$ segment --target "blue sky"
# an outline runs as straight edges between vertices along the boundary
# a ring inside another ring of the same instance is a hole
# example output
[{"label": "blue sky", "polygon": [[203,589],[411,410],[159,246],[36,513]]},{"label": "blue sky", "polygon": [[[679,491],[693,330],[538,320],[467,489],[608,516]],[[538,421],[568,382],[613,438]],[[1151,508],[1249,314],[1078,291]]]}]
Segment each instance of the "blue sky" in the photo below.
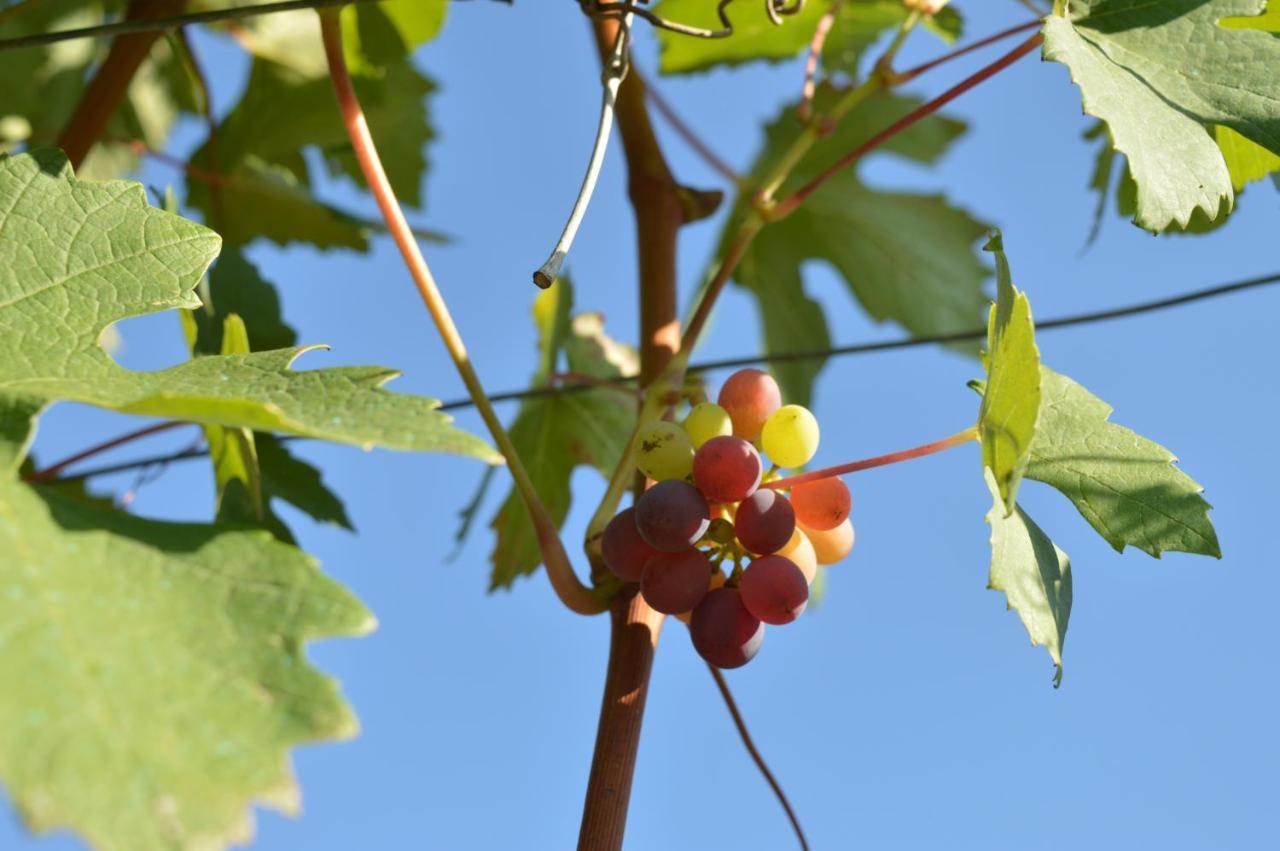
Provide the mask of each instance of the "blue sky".
[{"label": "blue sky", "polygon": [[[1273,542],[1280,409],[1272,373],[1279,290],[1265,290],[1169,312],[1041,335],[1042,358],[1116,407],[1115,420],[1170,447],[1206,490],[1226,558],[1116,554],[1057,492],[1029,483],[1022,504],[1072,558],[1075,592],[1062,689],[1051,689],[1052,665],[986,583],[988,499],[973,446],[851,478],[858,543],[851,558],[830,572],[826,602],[793,626],[771,630],[757,660],[728,677],[758,742],[790,795],[816,849],[1261,849],[1276,840],[1279,691],[1267,642],[1280,588]],[[377,612],[382,628],[370,638],[313,645],[311,658],[341,680],[365,727],[356,742],[301,749],[295,761],[305,800],[301,820],[260,813],[258,849],[558,849],[574,845],[604,672],[608,624],[561,609],[541,574],[500,593],[486,594],[490,535],[482,522],[451,564],[456,515],[483,472],[473,461],[309,445],[301,449],[345,496],[359,535],[313,525],[286,509],[305,546]],[[417,58],[442,87],[431,104],[438,131],[422,222],[460,237],[427,252],[484,380],[492,390],[523,387],[534,368],[530,273],[556,239],[581,175],[598,104],[596,57],[574,3],[452,4],[447,30]],[[1003,230],[1015,277],[1041,318],[1138,301],[1275,270],[1277,193],[1269,184],[1250,187],[1227,228],[1204,238],[1152,237],[1109,212],[1096,246],[1082,253],[1095,199],[1085,190],[1094,151],[1079,138],[1089,122],[1063,68],[1028,58],[950,108],[973,126],[933,172],[876,157],[861,172],[874,185],[940,193]],[[632,799],[628,849],[793,848],[787,822],[741,746],[712,682],[679,623],[669,623],[659,648]],[[286,315],[307,341],[333,345],[309,364],[381,363],[405,370],[394,388],[452,399],[464,393],[389,242],[380,239],[369,256],[256,246],[250,254],[281,287]],[[943,437],[973,422],[975,362],[938,349],[920,349],[832,361],[820,377],[814,407],[825,433],[817,464],[837,463]],[[759,142],[759,125],[797,93],[802,69],[793,62],[661,82],[662,91],[732,164],[748,164]],[[615,335],[634,338],[634,249],[620,157],[613,151],[570,263],[581,308],[603,310]],[[134,508],[149,516],[205,520],[211,511],[211,476],[192,463],[141,489]],[[43,420],[37,451],[48,460],[135,426],[128,418],[61,405]],[[870,323],[829,270],[814,266],[806,278],[840,343],[899,337],[899,330]],[[713,358],[759,351],[759,322],[752,302],[732,289],[721,302],[703,354]],[[122,361],[140,369],[181,359],[177,320],[163,315],[124,323]],[[719,229],[706,222],[686,228],[681,241],[681,293],[694,289]],[[220,103],[230,101],[244,83],[243,62],[226,44],[202,38]],[[975,37],[1026,19],[1018,3],[957,2]],[[588,470],[578,472],[566,540],[577,541],[602,484]],[[692,185],[717,186],[716,176],[664,131],[673,170]],[[29,839],[12,818],[0,822],[0,848],[79,849],[71,838]],[[995,52],[921,78],[910,90],[935,94]],[[942,47],[925,34],[909,41],[903,64],[934,56]],[[332,184],[329,197],[374,213],[345,183]],[[639,39],[638,64],[652,75],[657,53],[647,33]],[[184,442],[174,435],[134,449],[139,456]],[[198,135],[189,127],[174,140],[184,154]],[[173,180],[173,172],[149,167],[148,183]],[[486,521],[506,490],[489,493]],[[100,482],[119,491],[131,484],[125,477]]]}]

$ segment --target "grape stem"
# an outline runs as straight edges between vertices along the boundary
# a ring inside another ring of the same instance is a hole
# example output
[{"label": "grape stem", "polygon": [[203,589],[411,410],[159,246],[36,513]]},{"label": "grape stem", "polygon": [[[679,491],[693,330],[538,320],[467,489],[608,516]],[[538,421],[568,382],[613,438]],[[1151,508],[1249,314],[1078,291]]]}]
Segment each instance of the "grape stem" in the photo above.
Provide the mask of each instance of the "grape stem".
[{"label": "grape stem", "polygon": [[944,439],[905,450],[820,469],[776,480],[762,484],[762,488],[782,490],[790,489],[801,484],[892,464],[926,456],[979,439],[978,429],[973,426]]},{"label": "grape stem", "polygon": [[608,609],[607,597],[579,581],[559,535],[558,528],[540,498],[511,440],[488,399],[448,309],[384,171],[345,62],[339,8],[319,10],[324,47],[332,81],[344,124],[364,176],[439,334],[484,422],[507,463],[535,530],[547,574],[558,597],[572,611],[583,614],[596,614]]},{"label": "grape stem", "polygon": [[157,434],[193,424],[185,421],[167,421],[148,426],[111,439],[76,453],[60,461],[24,477],[25,482],[35,484],[44,483],[57,478],[66,469],[78,463],[132,442]]},{"label": "grape stem", "polygon": [[809,845],[796,814],[783,790],[754,743],[721,670],[708,663],[708,667],[745,747],[786,813],[803,851],[808,851]]}]

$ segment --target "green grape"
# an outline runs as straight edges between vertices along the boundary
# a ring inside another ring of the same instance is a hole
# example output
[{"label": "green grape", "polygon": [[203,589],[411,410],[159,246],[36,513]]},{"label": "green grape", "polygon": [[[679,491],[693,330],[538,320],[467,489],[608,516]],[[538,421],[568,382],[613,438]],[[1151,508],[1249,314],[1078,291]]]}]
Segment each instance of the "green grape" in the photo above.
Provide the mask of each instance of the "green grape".
[{"label": "green grape", "polygon": [[691,474],[694,451],[693,443],[685,430],[675,423],[661,421],[642,431],[637,437],[637,466],[644,475],[657,482],[674,479],[684,479]]},{"label": "green grape", "polygon": [[819,426],[813,414],[802,406],[792,404],[783,406],[773,413],[764,424],[761,437],[765,454],[780,467],[793,468],[806,464],[816,453],[819,443]]},{"label": "green grape", "polygon": [[731,435],[733,431],[732,421],[727,411],[716,403],[704,402],[693,407],[685,419],[683,424],[696,449],[714,437]]}]

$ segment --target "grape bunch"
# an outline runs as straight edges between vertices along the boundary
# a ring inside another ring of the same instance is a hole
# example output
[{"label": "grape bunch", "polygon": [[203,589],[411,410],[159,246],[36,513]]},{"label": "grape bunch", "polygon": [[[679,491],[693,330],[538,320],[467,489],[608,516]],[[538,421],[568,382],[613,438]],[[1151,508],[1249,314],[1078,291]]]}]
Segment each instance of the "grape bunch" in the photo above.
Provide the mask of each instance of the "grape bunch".
[{"label": "grape bunch", "polygon": [[778,469],[804,466],[815,456],[819,441],[819,425],[811,412],[799,405],[783,405],[778,385],[768,373],[745,368],[728,377],[716,401],[694,404],[681,424],[659,421],[637,436],[637,466],[651,483],[634,505],[615,515],[602,534],[602,557],[609,570],[624,581],[638,583],[644,599],[654,610],[674,615],[689,624],[693,646],[704,659],[720,668],[736,668],[753,659],[763,641],[765,626],[791,623],[804,611],[819,565],[835,564],[851,551],[854,540],[849,489],[838,477],[825,478],[796,485],[788,493],[768,485],[779,478]]}]

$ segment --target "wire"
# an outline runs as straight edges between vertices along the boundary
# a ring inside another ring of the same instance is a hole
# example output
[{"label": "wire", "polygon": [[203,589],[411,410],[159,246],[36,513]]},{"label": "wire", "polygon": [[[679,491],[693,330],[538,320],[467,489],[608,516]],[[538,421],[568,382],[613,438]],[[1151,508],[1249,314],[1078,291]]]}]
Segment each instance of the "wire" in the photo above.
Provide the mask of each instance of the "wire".
[{"label": "wire", "polygon": [[[1155,312],[1260,288],[1280,283],[1280,272],[1190,291],[1176,296],[1109,309],[1069,315],[1037,322],[1036,331],[1049,331]],[[707,371],[759,364],[813,360],[836,356],[865,354],[981,339],[988,333],[985,328],[924,337],[860,344],[816,350],[777,353],[699,362],[691,365],[689,371]],[[132,470],[159,463],[172,463],[206,456],[206,450],[195,449],[173,454],[164,454],[97,468],[57,479],[61,481],[78,480]],[[588,384],[562,384],[491,394],[488,399],[493,403],[599,389],[599,382]],[[456,410],[470,407],[471,401],[461,399],[441,404],[440,410]],[[611,382],[617,386],[635,382],[636,376],[628,376]],[[285,440],[301,439],[285,436]]]},{"label": "wire", "polygon": [[47,45],[63,41],[90,38],[100,38],[122,34],[148,32],[173,29],[195,24],[203,24],[290,11],[381,2],[383,0],[281,0],[277,2],[251,6],[242,6],[163,17],[126,20],[80,28],[30,34],[0,40],[0,51]]}]

